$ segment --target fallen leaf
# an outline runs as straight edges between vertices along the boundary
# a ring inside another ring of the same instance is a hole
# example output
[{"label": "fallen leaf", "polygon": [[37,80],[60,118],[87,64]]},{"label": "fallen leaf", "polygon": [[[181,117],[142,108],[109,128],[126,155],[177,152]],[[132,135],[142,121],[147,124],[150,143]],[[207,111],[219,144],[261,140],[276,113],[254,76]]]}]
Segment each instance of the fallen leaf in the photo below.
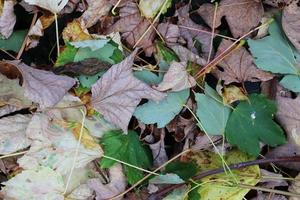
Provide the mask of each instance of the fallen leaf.
[{"label": "fallen leaf", "polygon": [[92,37],[88,32],[86,28],[82,27],[79,20],[78,19],[74,19],[72,22],[68,23],[66,27],[63,29],[62,36],[65,42],[80,41],[84,40],[88,40],[92,39]]},{"label": "fallen leaf", "polygon": [[12,33],[13,33],[13,29],[15,25],[16,21],[16,17],[14,13],[14,5],[17,3],[13,0],[5,0],[4,3],[2,10],[1,12],[0,10],[0,35],[5,39],[9,38]]},{"label": "fallen leaf", "polygon": [[[271,74],[263,71],[257,68],[253,62],[254,59],[252,57],[247,51],[244,47],[240,47],[231,54],[226,57],[218,64],[223,69],[221,70],[217,68],[213,72],[218,79],[226,81],[224,84],[229,84],[233,82],[242,83],[246,81],[256,82],[261,81],[266,81],[272,79],[274,76]],[[229,46],[233,44],[233,42],[223,39],[218,49],[217,55],[218,55],[225,51]]]},{"label": "fallen leaf", "polygon": [[[300,174],[298,174],[295,178],[295,179],[290,186],[289,185],[288,191],[294,193],[299,194],[300,192],[299,187],[300,189],[300,184],[299,180],[300,178]],[[288,199],[291,200],[299,200],[299,197],[294,197],[292,196]]]},{"label": "fallen leaf", "polygon": [[[108,28],[105,32],[106,34],[114,32],[121,32],[122,36],[130,46],[142,47],[145,52],[147,56],[150,56],[154,50],[153,41],[155,37],[156,33],[154,28],[152,27],[148,30],[146,30],[152,25],[149,21],[141,16],[138,7],[136,3],[131,1],[126,3],[122,8],[121,6],[119,13],[120,19],[114,24]],[[156,26],[156,24],[153,25]]]},{"label": "fallen leaf", "polygon": [[173,190],[171,190],[173,191],[161,200],[180,200],[184,199],[188,191],[188,187],[184,185],[185,186],[179,187],[181,188],[177,188]]},{"label": "fallen leaf", "polygon": [[288,5],[294,1],[295,0],[264,0],[263,3],[266,4],[270,5],[274,7],[278,7],[280,8],[285,6]]},{"label": "fallen leaf", "polygon": [[150,148],[152,152],[153,161],[153,165],[154,167],[158,167],[162,165],[168,161],[168,158],[165,147],[165,141],[164,143],[165,137],[165,130],[163,129],[159,130],[161,131],[160,137],[158,141],[154,143],[150,144],[149,145]]},{"label": "fallen leaf", "polygon": [[179,56],[180,61],[188,62],[192,62],[200,65],[200,66],[204,66],[206,64],[206,60],[202,58],[196,54],[192,52],[188,49],[180,45],[175,45],[170,48]]},{"label": "fallen leaf", "polygon": [[287,186],[289,185],[287,181],[283,178],[283,175],[279,173],[275,173],[268,171],[264,169],[260,169],[262,178],[260,179],[259,184],[264,187],[267,188],[274,189],[276,187],[283,186]]},{"label": "fallen leaf", "polygon": [[5,61],[8,63],[18,68],[21,73],[23,78],[23,82],[22,86],[25,92],[25,97],[26,97],[34,102],[38,103],[42,109],[53,106],[60,101],[67,92],[76,82],[74,79],[69,77],[56,75],[51,72],[35,69],[30,67],[23,63],[18,60],[12,61]]},{"label": "fallen leaf", "polygon": [[40,167],[38,168],[25,170],[18,174],[7,182],[1,183],[6,186],[2,188],[1,193],[4,195],[5,199],[28,199],[37,200],[41,199],[62,200],[64,199],[63,191],[64,193],[64,184],[62,176],[58,173],[48,167]]},{"label": "fallen leaf", "polygon": [[25,0],[25,2],[31,5],[35,5],[47,10],[51,11],[52,13],[56,13],[56,14],[60,12],[65,6],[68,2],[70,0]]},{"label": "fallen leaf", "polygon": [[224,104],[225,104],[229,105],[233,103],[233,102],[246,100],[248,99],[246,95],[242,92],[241,88],[238,87],[234,85],[230,85],[228,86],[224,86],[223,93],[222,91],[222,96]]},{"label": "fallen leaf", "polygon": [[68,195],[66,199],[70,199],[83,200],[89,199],[94,197],[94,193],[92,189],[87,185],[89,184],[83,184],[81,185],[75,189]]},{"label": "fallen leaf", "polygon": [[173,61],[170,65],[170,66],[168,70],[164,76],[162,81],[157,87],[153,87],[159,91],[165,91],[170,90],[175,92],[190,88],[195,86],[196,82],[194,78],[186,71],[187,63],[185,62],[179,62]]},{"label": "fallen leaf", "polygon": [[278,195],[274,193],[264,193],[260,191],[259,190],[257,196],[251,199],[252,200],[272,200],[270,199],[275,200],[289,200],[283,195]]},{"label": "fallen leaf", "polygon": [[98,20],[102,17],[108,14],[112,6],[112,5],[109,0],[96,0],[98,1],[92,0],[87,0],[88,8],[82,15],[80,19],[84,28],[89,28],[97,23]]},{"label": "fallen leaf", "polygon": [[176,25],[169,23],[160,23],[157,28],[157,29],[163,38],[166,43],[169,47],[174,45],[176,44],[178,39],[180,35],[179,27]]},{"label": "fallen leaf", "polygon": [[141,0],[139,3],[139,8],[143,17],[144,15],[146,18],[150,18],[150,19],[155,17],[159,12],[162,14],[166,13],[168,8],[172,5],[172,0],[163,0],[165,1],[157,0]]},{"label": "fallen leaf", "polygon": [[153,184],[179,184],[184,183],[184,179],[183,181],[177,174],[172,173],[169,173],[165,174],[156,176],[148,181],[150,182],[148,183]]},{"label": "fallen leaf", "polygon": [[295,0],[296,1],[292,1],[291,4],[290,4],[283,9],[282,18],[282,26],[284,31],[286,35],[298,51],[300,52],[300,38],[299,34],[300,30],[300,12],[299,1]]},{"label": "fallen leaf", "polygon": [[11,36],[7,39],[0,38],[0,43],[1,49],[6,50],[12,50],[10,51],[18,52],[20,49],[25,38],[27,34],[27,30],[17,30],[13,32]]},{"label": "fallen leaf", "polygon": [[[201,25],[199,25],[193,22],[189,17],[189,5],[187,5],[177,10],[178,14],[178,23],[180,30],[180,34],[187,42],[188,49],[190,49],[193,53],[198,54],[198,50],[195,46],[195,42],[197,42],[201,44],[201,50],[200,50],[204,57],[208,57],[209,51],[210,51],[211,33],[210,29],[207,28]],[[203,32],[200,30],[203,30],[207,32]]]},{"label": "fallen leaf", "polygon": [[[218,7],[216,15],[215,24],[215,29],[221,25],[221,19],[224,15],[231,31],[232,35],[237,38],[242,36],[258,25],[262,17],[264,12],[263,7],[261,2],[245,0],[241,0],[237,2],[236,0],[223,0]],[[212,29],[213,26],[214,12],[215,7],[211,4],[204,4],[198,9],[198,13]]]},{"label": "fallen leaf", "polygon": [[176,174],[182,179],[186,181],[188,180],[197,174],[198,170],[198,169],[197,165],[193,162],[187,162],[173,161],[166,166],[164,171],[162,172],[165,173],[171,173]]},{"label": "fallen leaf", "polygon": [[98,200],[109,199],[121,193],[126,189],[127,183],[126,179],[123,173],[122,167],[119,163],[109,168],[109,174],[110,180],[108,184],[103,184],[99,178],[90,179],[87,183],[89,187],[95,191],[96,193],[96,200]]},{"label": "fallen leaf", "polygon": [[17,114],[17,115],[6,117],[0,119],[0,154],[9,154],[26,148],[31,144],[31,140],[26,137],[25,132],[26,129],[31,119],[31,115],[25,115]]},{"label": "fallen leaf", "polygon": [[131,69],[137,50],[134,51],[134,52],[120,63],[112,66],[92,87],[92,104],[96,110],[102,114],[106,120],[114,124],[118,127],[122,129],[126,134],[127,132],[128,124],[137,105],[138,105],[142,98],[152,99],[156,101],[160,100],[165,97],[164,94],[154,90],[144,83],[134,77]]}]

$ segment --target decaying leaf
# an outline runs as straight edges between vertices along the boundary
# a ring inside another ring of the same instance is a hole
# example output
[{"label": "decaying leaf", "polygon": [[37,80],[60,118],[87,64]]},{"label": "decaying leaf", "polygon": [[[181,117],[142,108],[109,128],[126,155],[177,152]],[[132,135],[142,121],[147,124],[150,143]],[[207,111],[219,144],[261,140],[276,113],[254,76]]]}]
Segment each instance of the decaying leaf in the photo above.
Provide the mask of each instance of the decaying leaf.
[{"label": "decaying leaf", "polygon": [[196,85],[196,82],[194,78],[186,71],[187,63],[185,62],[179,62],[173,61],[170,65],[170,66],[162,81],[155,89],[162,91],[170,90],[175,92],[190,88]]},{"label": "decaying leaf", "polygon": [[[236,50],[225,58],[218,65],[223,68],[223,70],[217,69],[213,72],[215,76],[221,80],[225,80],[225,84],[229,84],[233,82],[242,83],[246,81],[256,82],[259,81],[266,81],[272,79],[274,76],[271,74],[263,71],[257,68],[253,62],[253,58],[247,51],[244,47],[240,47],[240,48]],[[233,42],[227,40],[223,40],[220,45],[218,49],[217,55],[225,51]]]},{"label": "decaying leaf", "polygon": [[169,23],[160,23],[157,28],[157,29],[165,41],[168,46],[172,46],[177,43],[177,41],[180,35],[179,27],[176,25]]},{"label": "decaying leaf", "polygon": [[[264,12],[262,4],[260,1],[246,0],[242,0],[238,1],[234,0],[223,0],[218,7],[215,22],[215,29],[221,25],[221,19],[224,15],[230,28],[232,35],[237,38],[242,36],[258,25],[262,17]],[[199,15],[202,17],[211,28],[213,27],[214,11],[215,7],[211,4],[203,4],[198,10]]]},{"label": "decaying leaf", "polygon": [[106,120],[116,125],[120,128],[126,133],[129,122],[136,107],[142,98],[151,99],[158,101],[164,98],[164,94],[154,90],[146,84],[134,77],[131,69],[137,50],[135,50],[132,54],[120,63],[112,66],[92,87],[92,103],[95,109],[102,114]]},{"label": "decaying leaf", "polygon": [[224,88],[221,95],[223,99],[224,104],[230,104],[234,102],[239,101],[247,100],[248,97],[242,92],[241,88],[238,87],[234,85],[230,85],[228,86],[224,86]]},{"label": "decaying leaf", "polygon": [[87,0],[88,8],[83,14],[81,17],[81,23],[84,27],[85,28],[89,28],[95,24],[96,24],[99,19],[104,16],[107,15],[110,10],[112,6],[112,5],[109,0],[96,0],[98,1],[92,0]]},{"label": "decaying leaf", "polygon": [[23,63],[18,60],[12,61],[5,61],[8,63],[18,68],[21,73],[23,78],[23,82],[22,86],[25,92],[25,97],[26,97],[34,102],[39,103],[40,107],[44,108],[53,106],[61,100],[66,93],[76,82],[74,79],[66,76],[60,76],[56,75],[51,72],[35,69],[30,67]]},{"label": "decaying leaf", "polygon": [[163,0],[165,1],[157,0],[141,0],[139,3],[139,8],[142,14],[142,16],[144,16],[147,18],[154,18],[159,12],[163,14],[167,11],[167,10],[172,4],[172,0]]},{"label": "decaying leaf", "polygon": [[[299,180],[300,178],[300,174],[298,174],[295,178],[295,179],[289,187],[288,189],[289,191],[294,193],[299,194],[300,190],[299,191],[300,187],[300,183]],[[300,198],[298,197],[290,197],[289,200],[299,200]]]},{"label": "decaying leaf", "polygon": [[7,154],[15,152],[19,150],[26,148],[31,144],[31,140],[26,137],[25,132],[26,129],[31,119],[31,115],[22,115],[18,114],[18,115],[11,116],[0,119],[0,154]]},{"label": "decaying leaf", "polygon": [[76,19],[71,22],[67,24],[67,25],[64,29],[62,33],[62,36],[65,42],[80,41],[84,40],[88,40],[92,39],[92,37],[88,32],[86,28],[82,27],[79,20]]},{"label": "decaying leaf", "polygon": [[14,10],[15,0],[5,0],[4,3],[2,10],[1,12],[0,10],[0,36],[6,39],[10,37],[10,36],[13,32],[13,29],[15,25],[16,21],[16,17],[14,13]]},{"label": "decaying leaf", "polygon": [[180,45],[175,45],[170,48],[179,56],[180,61],[191,62],[198,64],[201,66],[204,66],[206,64],[206,60],[202,58],[188,49]]},{"label": "decaying leaf", "polygon": [[[141,16],[140,12],[136,3],[129,1],[120,9],[119,13],[120,19],[106,30],[105,33],[119,32],[122,33],[122,36],[130,46],[142,47],[145,52],[147,56],[150,56],[154,50],[153,40],[156,34],[155,29],[151,26],[151,22]],[[156,24],[153,25],[156,26]]]},{"label": "decaying leaf", "polygon": [[300,52],[300,34],[299,36],[300,30],[300,12],[299,1],[297,0],[293,0],[290,5],[286,6],[283,11],[282,18],[282,26],[286,35],[298,51]]},{"label": "decaying leaf", "polygon": [[31,5],[35,5],[47,10],[51,11],[53,13],[59,13],[65,6],[68,2],[70,0],[25,0],[25,2]]},{"label": "decaying leaf", "polygon": [[164,143],[165,135],[165,130],[161,128],[160,133],[161,131],[160,138],[156,143],[150,144],[149,145],[150,148],[152,152],[153,160],[153,165],[154,167],[158,167],[162,165],[168,161],[168,157],[165,148],[165,141]]}]

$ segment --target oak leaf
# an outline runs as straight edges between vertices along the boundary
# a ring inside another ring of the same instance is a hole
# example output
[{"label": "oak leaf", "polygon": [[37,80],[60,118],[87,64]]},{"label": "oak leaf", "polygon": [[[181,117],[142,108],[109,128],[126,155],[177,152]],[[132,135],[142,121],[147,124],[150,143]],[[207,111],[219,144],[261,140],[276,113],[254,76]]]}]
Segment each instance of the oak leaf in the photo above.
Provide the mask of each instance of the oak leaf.
[{"label": "oak leaf", "polygon": [[[214,75],[220,79],[225,81],[225,84],[229,84],[233,82],[242,83],[246,81],[256,82],[261,81],[266,81],[272,79],[273,75],[269,73],[263,71],[257,68],[253,62],[253,58],[247,51],[244,47],[240,47],[240,48],[236,50],[231,54],[222,60],[218,65],[224,69],[222,71],[219,69],[214,70]],[[233,43],[228,40],[223,40],[220,45],[218,49],[217,55],[225,51]]]},{"label": "oak leaf", "polygon": [[158,101],[164,98],[164,94],[160,92],[156,91],[146,84],[134,77],[131,69],[137,50],[135,50],[130,56],[125,59],[120,63],[112,66],[92,87],[92,104],[97,111],[104,115],[104,118],[108,121],[114,124],[120,128],[127,134],[127,128],[132,115],[136,107],[139,103],[142,98],[150,99]]}]

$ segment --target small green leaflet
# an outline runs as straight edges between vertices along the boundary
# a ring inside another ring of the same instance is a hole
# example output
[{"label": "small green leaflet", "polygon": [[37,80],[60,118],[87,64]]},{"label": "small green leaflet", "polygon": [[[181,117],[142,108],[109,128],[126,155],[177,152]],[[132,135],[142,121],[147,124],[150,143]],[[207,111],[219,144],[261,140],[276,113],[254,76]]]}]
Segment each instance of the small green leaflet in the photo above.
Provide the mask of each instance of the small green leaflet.
[{"label": "small green leaflet", "polygon": [[248,44],[250,48],[251,53],[255,58],[255,63],[257,67],[263,70],[281,74],[287,75],[290,77],[284,77],[280,83],[285,87],[290,90],[294,92],[300,92],[300,76],[300,64],[299,60],[300,58],[300,54],[290,45],[283,32],[280,26],[277,22],[273,22],[269,27],[269,31],[270,35],[258,40],[248,39]]},{"label": "small green leaflet", "polygon": [[195,99],[197,103],[197,107],[196,114],[199,119],[201,123],[200,128],[204,128],[204,131],[211,135],[223,135],[225,130],[226,124],[231,111],[230,108],[223,105],[221,97],[211,88],[206,83],[205,88],[205,94],[203,94],[195,93]]},{"label": "small green leaflet", "polygon": [[265,96],[257,94],[253,94],[249,96],[249,102],[247,101],[240,102],[231,114],[229,118],[226,126],[225,133],[226,138],[230,144],[238,146],[241,150],[246,152],[253,156],[257,156],[260,152],[260,148],[259,143],[260,141],[273,147],[279,145],[284,144],[286,140],[283,131],[278,124],[273,121],[273,116],[276,112],[276,106],[274,102],[270,100],[268,100]]},{"label": "small green leaflet", "polygon": [[141,121],[146,124],[152,124],[157,123],[157,128],[162,128],[166,126],[181,110],[186,102],[189,96],[189,90],[187,89],[188,90],[183,90],[179,92],[170,92],[168,93],[166,98],[159,102],[157,102],[150,100],[146,103],[140,106],[138,106],[134,114],[135,117]]},{"label": "small green leaflet", "polygon": [[[122,161],[138,167],[146,169],[150,167],[152,163],[151,158],[151,154],[148,148],[147,148],[140,143],[138,136],[135,131],[128,131],[127,135],[123,134],[123,132],[119,130],[115,130],[105,133],[101,139],[100,143],[104,149],[105,156],[109,156]],[[143,178],[143,174],[140,170],[124,165],[124,169],[129,183],[133,184]],[[100,163],[102,168],[108,168],[114,165],[116,161],[105,158],[103,158]]]},{"label": "small green leaflet", "polygon": [[0,45],[1,49],[6,50],[11,50],[15,52],[18,52],[21,47],[21,46],[28,31],[29,30],[16,30],[18,31],[14,31],[11,36],[7,39],[1,39],[0,37]]}]

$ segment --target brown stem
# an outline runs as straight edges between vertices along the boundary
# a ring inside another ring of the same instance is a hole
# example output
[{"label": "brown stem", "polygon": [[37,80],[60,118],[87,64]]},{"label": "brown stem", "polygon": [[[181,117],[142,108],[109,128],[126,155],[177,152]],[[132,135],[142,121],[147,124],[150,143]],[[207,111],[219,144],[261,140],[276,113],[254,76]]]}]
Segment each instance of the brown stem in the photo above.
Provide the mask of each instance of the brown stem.
[{"label": "brown stem", "polygon": [[[300,162],[300,156],[292,156],[288,157],[268,158],[251,161],[243,162],[235,164],[229,165],[230,170],[231,169],[238,169],[250,166],[262,164],[271,163],[293,162]],[[184,185],[186,183],[182,183],[182,184],[171,185],[164,188],[155,193],[151,194],[147,199],[148,200],[159,200],[163,196],[171,191]],[[222,173],[225,171],[224,168],[216,168],[218,169],[209,170],[201,173],[197,175],[192,178],[194,180],[198,180],[211,175]]]}]

